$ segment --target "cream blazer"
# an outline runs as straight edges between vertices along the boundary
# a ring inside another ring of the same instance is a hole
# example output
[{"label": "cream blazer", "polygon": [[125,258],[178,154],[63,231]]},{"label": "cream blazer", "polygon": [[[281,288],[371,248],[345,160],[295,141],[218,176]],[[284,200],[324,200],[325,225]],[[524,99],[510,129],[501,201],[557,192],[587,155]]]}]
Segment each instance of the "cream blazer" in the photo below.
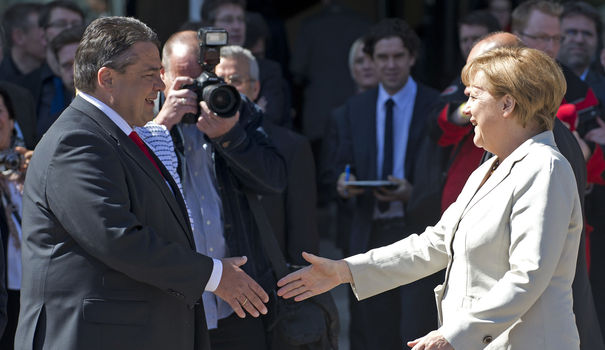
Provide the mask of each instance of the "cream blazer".
[{"label": "cream blazer", "polygon": [[572,309],[572,294],[571,285],[574,277],[577,253],[583,222],[574,174],[568,162],[557,150],[552,132],[546,131],[526,141],[503,161],[480,189],[480,185],[495,159],[486,162],[472,173],[456,202],[447,209],[438,223],[419,235],[415,234],[393,244],[345,259],[351,270],[354,282],[351,287],[359,300],[414,281],[447,267],[445,283],[435,288],[441,334],[458,350],[491,349],[533,350],[544,349],[579,350],[579,338]]}]

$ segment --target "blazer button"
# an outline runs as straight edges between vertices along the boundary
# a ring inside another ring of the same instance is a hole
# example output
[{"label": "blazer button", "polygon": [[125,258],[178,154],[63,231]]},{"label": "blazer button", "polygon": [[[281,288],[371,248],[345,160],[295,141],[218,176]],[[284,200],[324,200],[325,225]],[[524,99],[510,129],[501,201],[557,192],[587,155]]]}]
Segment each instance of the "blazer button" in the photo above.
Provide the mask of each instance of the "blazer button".
[{"label": "blazer button", "polygon": [[483,340],[482,340],[484,344],[488,344],[492,342],[493,338],[492,336],[488,335],[484,337]]}]

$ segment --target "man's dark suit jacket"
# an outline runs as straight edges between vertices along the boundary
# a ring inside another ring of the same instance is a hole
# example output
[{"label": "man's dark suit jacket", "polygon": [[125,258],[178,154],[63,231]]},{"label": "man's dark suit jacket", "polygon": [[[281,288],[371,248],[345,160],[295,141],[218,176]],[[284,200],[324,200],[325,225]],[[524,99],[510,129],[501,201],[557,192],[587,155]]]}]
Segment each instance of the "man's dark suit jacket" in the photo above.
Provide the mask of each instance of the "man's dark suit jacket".
[{"label": "man's dark suit jacket", "polygon": [[[344,106],[345,110],[344,131],[339,149],[334,174],[342,172],[346,164],[350,164],[354,174],[358,180],[377,180],[376,141],[376,103],[378,96],[378,88],[374,88],[350,98]],[[439,93],[435,90],[419,83],[410,126],[404,167],[407,180],[413,184],[413,176],[420,144],[426,136],[425,124],[434,105],[438,101]],[[350,255],[367,251],[374,210],[375,198],[371,191],[367,191],[358,197],[354,211],[350,244]]]},{"label": "man's dark suit jacket", "polygon": [[286,162],[287,186],[284,192],[278,195],[262,195],[261,203],[266,212],[269,221],[284,255],[289,263],[300,265],[307,265],[301,255],[302,251],[316,254],[319,250],[319,236],[316,217],[316,194],[315,167],[310,145],[306,138],[292,131],[273,124],[269,122],[264,122],[263,127],[271,139],[276,148]]},{"label": "man's dark suit jacket", "polygon": [[76,97],[36,147],[27,175],[23,200],[23,276],[21,294],[21,311],[16,338],[16,349],[209,349],[208,336],[200,298],[211,273],[213,264],[210,258],[196,253],[184,201],[172,178],[156,157],[163,177],[135,143],[103,113],[80,97]]},{"label": "man's dark suit jacket", "polygon": [[[576,317],[576,323],[580,338],[581,349],[585,350],[592,349],[596,350],[605,349],[596,312],[595,311],[595,305],[589,279],[586,261],[586,236],[584,227],[580,240],[575,277],[572,286],[573,300],[573,310]],[[569,130],[558,118],[555,118],[555,124],[553,130],[555,141],[560,152],[569,162],[573,169],[576,180],[581,203],[583,208],[585,207],[586,171],[586,164],[581,149],[572,133]]]},{"label": "man's dark suit jacket", "polygon": [[281,126],[287,126],[291,124],[290,116],[291,100],[289,85],[283,77],[281,67],[279,63],[268,59],[257,59],[259,70],[259,77],[261,89],[258,96],[257,101],[263,98],[267,101],[264,113],[264,117],[274,123]]},{"label": "man's dark suit jacket", "polygon": [[593,90],[598,99],[603,103],[605,103],[605,76],[598,72],[590,68],[586,76],[585,81]]}]

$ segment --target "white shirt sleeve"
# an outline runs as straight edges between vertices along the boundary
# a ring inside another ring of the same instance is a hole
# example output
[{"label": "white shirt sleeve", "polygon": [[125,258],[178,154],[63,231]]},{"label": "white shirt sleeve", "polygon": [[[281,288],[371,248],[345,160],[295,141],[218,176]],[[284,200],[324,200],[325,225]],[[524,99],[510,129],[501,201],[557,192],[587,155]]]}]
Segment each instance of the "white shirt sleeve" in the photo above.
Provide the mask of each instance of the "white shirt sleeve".
[{"label": "white shirt sleeve", "polygon": [[211,275],[205,287],[205,291],[214,292],[217,288],[221,279],[222,275],[222,271],[223,269],[221,260],[212,258],[214,263]]}]

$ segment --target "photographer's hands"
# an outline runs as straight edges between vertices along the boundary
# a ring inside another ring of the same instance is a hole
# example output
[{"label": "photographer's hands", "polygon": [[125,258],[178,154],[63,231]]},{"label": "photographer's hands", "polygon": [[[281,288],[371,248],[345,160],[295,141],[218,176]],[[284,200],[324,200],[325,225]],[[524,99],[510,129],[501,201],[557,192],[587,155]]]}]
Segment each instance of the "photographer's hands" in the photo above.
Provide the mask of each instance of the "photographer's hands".
[{"label": "photographer's hands", "polygon": [[238,121],[239,119],[239,111],[233,117],[223,118],[218,116],[210,110],[205,101],[200,102],[201,110],[201,114],[196,124],[199,130],[205,134],[212,139],[220,137],[229,132]]},{"label": "photographer's hands", "polygon": [[33,150],[29,150],[24,147],[17,146],[16,148],[15,146],[15,151],[23,156],[23,161],[21,165],[20,172],[23,174],[25,174],[27,170],[29,164],[34,152]]},{"label": "photographer's hands", "polygon": [[[158,124],[165,126],[168,130],[181,121],[184,115],[188,113],[197,114],[197,96],[195,92],[189,89],[182,89],[184,85],[192,84],[194,79],[182,76],[176,78],[166,94],[166,99],[160,111],[154,120]],[[196,124],[199,130],[206,134],[211,139],[223,136],[239,121],[239,112],[233,116],[228,118],[223,118],[219,117],[208,108],[206,102],[200,101],[201,113]]]},{"label": "photographer's hands", "polygon": [[180,122],[183,116],[188,113],[197,114],[197,96],[195,92],[191,90],[182,88],[182,86],[194,83],[194,79],[182,76],[176,78],[166,94],[166,99],[160,111],[154,120],[157,124],[164,125],[169,131],[176,124]]}]

